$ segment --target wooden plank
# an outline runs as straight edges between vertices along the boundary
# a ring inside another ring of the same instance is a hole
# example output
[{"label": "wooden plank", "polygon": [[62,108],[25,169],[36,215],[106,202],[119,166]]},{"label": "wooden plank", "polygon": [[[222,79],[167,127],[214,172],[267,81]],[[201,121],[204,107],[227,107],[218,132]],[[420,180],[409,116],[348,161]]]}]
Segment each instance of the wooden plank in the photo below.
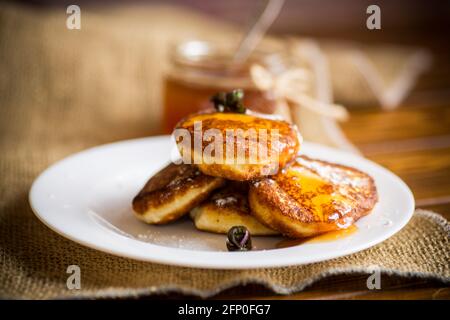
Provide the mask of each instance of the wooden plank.
[{"label": "wooden plank", "polygon": [[440,198],[450,196],[450,148],[438,149],[422,151],[400,152],[396,153],[378,154],[368,155],[368,158],[384,166],[400,176],[411,188],[417,201],[418,200],[433,198]]},{"label": "wooden plank", "polygon": [[432,204],[428,205],[424,205],[419,203],[417,206],[419,208],[427,210],[430,210],[442,215],[445,218],[450,221],[450,202],[444,202],[442,203]]},{"label": "wooden plank", "polygon": [[411,300],[418,299],[422,300],[427,299],[441,299],[446,300],[450,299],[450,289],[447,287],[440,287],[420,289],[410,288],[403,288],[392,290],[368,291],[370,290],[360,291],[356,290],[347,292],[337,291],[330,291],[304,292],[288,296],[268,296],[259,299],[272,299],[277,300],[281,299],[296,300]]},{"label": "wooden plank", "polygon": [[351,141],[363,148],[365,144],[423,138],[425,137],[432,138],[444,137],[450,146],[450,104],[439,103],[438,105],[429,106],[416,106],[402,107],[392,111],[388,111],[384,112],[377,108],[357,110],[351,110],[351,115],[350,120],[346,123],[342,124],[342,129]]},{"label": "wooden plank", "polygon": [[266,288],[259,285],[254,285],[240,286],[236,288],[230,289],[214,297],[214,299],[272,299],[276,300],[293,299],[303,300],[308,299],[395,299],[450,299],[450,288],[438,282],[415,278],[410,279],[396,276],[381,275],[381,290],[368,290],[366,283],[368,275],[364,274],[353,274],[351,275],[343,275],[333,276],[319,281],[304,289],[303,291],[289,295],[276,295]]}]

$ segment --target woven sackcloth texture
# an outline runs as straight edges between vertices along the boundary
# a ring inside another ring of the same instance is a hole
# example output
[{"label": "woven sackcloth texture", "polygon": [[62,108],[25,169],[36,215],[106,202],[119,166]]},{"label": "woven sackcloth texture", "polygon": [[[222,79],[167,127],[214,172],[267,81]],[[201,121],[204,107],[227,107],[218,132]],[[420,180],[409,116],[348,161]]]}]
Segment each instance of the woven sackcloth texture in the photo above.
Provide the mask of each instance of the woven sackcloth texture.
[{"label": "woven sackcloth texture", "polygon": [[[190,269],[140,262],[113,256],[84,247],[68,240],[51,231],[35,218],[26,199],[33,179],[50,164],[72,153],[94,145],[152,134],[159,122],[160,70],[165,53],[164,49],[155,50],[156,43],[163,48],[168,34],[177,32],[183,36],[204,36],[219,30],[225,36],[233,37],[231,29],[192,13],[158,7],[147,11],[134,9],[102,13],[82,12],[82,30],[70,31],[65,28],[65,12],[32,11],[28,9],[1,4],[0,9],[0,166],[0,297],[42,299],[51,298],[131,296],[172,291],[196,294],[205,297],[239,284],[260,283],[279,293],[289,293],[299,290],[319,279],[332,274],[370,271],[375,264],[386,273],[404,276],[416,276],[448,281],[450,276],[449,223],[437,214],[418,210],[409,224],[399,233],[381,244],[350,256],[315,264],[282,268],[235,271]],[[82,273],[81,290],[67,290],[67,265],[79,264]],[[171,21],[177,21],[176,28],[171,26]]]}]

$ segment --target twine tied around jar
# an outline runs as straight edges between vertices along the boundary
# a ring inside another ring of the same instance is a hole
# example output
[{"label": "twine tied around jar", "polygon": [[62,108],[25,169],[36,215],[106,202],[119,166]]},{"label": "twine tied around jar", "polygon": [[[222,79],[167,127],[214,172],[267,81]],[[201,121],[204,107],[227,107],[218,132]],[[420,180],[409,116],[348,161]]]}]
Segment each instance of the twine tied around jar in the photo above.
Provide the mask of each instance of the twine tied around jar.
[{"label": "twine tied around jar", "polygon": [[277,108],[276,112],[282,116],[287,120],[292,122],[290,107],[294,107],[298,108],[303,107],[321,115],[341,121],[347,120],[349,116],[348,111],[341,105],[322,102],[314,98],[307,92],[311,90],[311,74],[307,69],[301,68],[293,68],[276,75],[272,74],[269,70],[258,64],[253,64],[250,69],[251,78],[254,84],[259,90],[269,92],[274,98],[276,102]]}]

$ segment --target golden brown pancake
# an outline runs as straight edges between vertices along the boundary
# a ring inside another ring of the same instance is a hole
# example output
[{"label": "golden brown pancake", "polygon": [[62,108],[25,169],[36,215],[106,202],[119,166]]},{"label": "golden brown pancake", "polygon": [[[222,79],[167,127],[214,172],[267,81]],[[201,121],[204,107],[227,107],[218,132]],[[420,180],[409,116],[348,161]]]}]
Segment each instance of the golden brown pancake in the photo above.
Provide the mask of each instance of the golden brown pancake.
[{"label": "golden brown pancake", "polygon": [[315,160],[304,156],[298,156],[295,161],[274,176],[250,183],[249,200],[252,213],[259,221],[287,236],[295,238],[314,236],[321,233],[345,228],[351,225],[361,217],[368,214],[377,202],[377,193],[375,183],[370,176],[356,169],[319,160]]},{"label": "golden brown pancake", "polygon": [[203,174],[194,166],[183,164],[179,165],[169,164],[150,179],[132,202],[134,212],[137,218],[149,224],[162,224],[170,222],[179,218],[185,214],[208,197],[211,192],[224,184],[224,179],[208,176]]},{"label": "golden brown pancake", "polygon": [[[204,174],[233,180],[242,181],[258,178],[275,173],[293,159],[299,150],[301,138],[295,126],[284,121],[265,118],[247,114],[229,113],[200,113],[191,115],[179,122],[176,129],[181,129],[189,133],[191,138],[187,148],[180,147],[181,138],[177,140],[179,149],[184,158],[197,165]],[[225,146],[227,131],[234,133],[234,149],[229,149],[234,153],[226,158],[227,151]],[[202,147],[195,150],[194,136],[195,123],[201,123],[201,128],[196,131],[201,132],[203,139],[200,140]],[[205,133],[211,133],[212,129],[222,137],[222,142],[216,150],[215,137],[210,136],[209,139]],[[265,141],[259,138],[259,132],[266,132],[268,137]],[[237,132],[244,133],[244,140],[236,139]],[[255,150],[264,150],[261,157]],[[185,156],[187,149],[191,155]],[[218,163],[217,158],[224,160]]]},{"label": "golden brown pancake", "polygon": [[251,235],[273,235],[279,233],[271,229],[262,224],[250,214],[250,209],[248,203],[248,184],[243,182],[233,182],[229,181],[226,186],[214,192],[210,198],[192,210],[191,211],[191,217],[194,221],[196,228],[200,230],[216,233],[226,234],[232,226],[245,226],[249,231]]}]

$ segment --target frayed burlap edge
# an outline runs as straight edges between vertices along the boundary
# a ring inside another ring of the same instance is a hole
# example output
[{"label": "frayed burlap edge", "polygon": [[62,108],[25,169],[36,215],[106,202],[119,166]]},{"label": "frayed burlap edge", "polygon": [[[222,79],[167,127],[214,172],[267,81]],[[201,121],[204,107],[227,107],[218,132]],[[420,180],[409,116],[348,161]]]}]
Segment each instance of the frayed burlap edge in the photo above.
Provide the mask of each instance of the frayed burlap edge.
[{"label": "frayed burlap edge", "polygon": [[[175,293],[196,296],[203,298],[208,298],[218,294],[226,290],[237,286],[250,284],[261,285],[277,294],[286,295],[301,291],[316,282],[331,276],[350,274],[372,273],[374,269],[363,267],[354,267],[352,268],[333,268],[321,274],[302,281],[292,286],[282,286],[256,278],[240,279],[223,284],[212,290],[200,290],[192,287],[176,286],[171,285],[167,286],[161,286],[157,288],[147,288],[130,291],[129,290],[109,289],[83,294],[77,298],[109,298],[140,297],[156,294]],[[383,274],[390,276],[396,276],[408,278],[413,277],[440,281],[444,283],[450,283],[450,278],[432,273],[416,272],[406,272],[384,268],[377,269]],[[442,216],[434,212],[421,209],[417,209],[414,214],[423,216],[428,218],[434,222],[450,235],[450,223]]]},{"label": "frayed burlap edge", "polygon": [[[253,270],[253,275],[239,273],[238,271],[228,280],[205,289],[199,288],[194,281],[191,285],[177,284],[157,285],[143,286],[142,288],[110,287],[103,288],[98,287],[92,290],[70,291],[62,295],[49,293],[43,297],[49,299],[82,299],[105,298],[135,298],[157,294],[176,293],[203,298],[207,298],[216,295],[223,291],[241,285],[255,284],[263,286],[277,294],[291,294],[302,290],[318,281],[334,275],[355,274],[369,274],[373,272],[373,265],[367,266],[331,267],[318,274],[314,274],[313,265],[305,265],[304,268],[310,268],[311,276],[307,277],[300,275],[298,280],[290,284],[279,284],[276,275],[265,279],[257,277],[271,269]],[[439,281],[446,283],[450,283],[450,275],[448,263],[441,272],[432,272],[406,271],[394,268],[388,268],[381,266],[377,266],[377,270],[386,275],[393,275],[401,277],[414,277]],[[418,218],[424,218],[432,223],[431,229],[435,235],[439,234],[441,238],[450,235],[450,225],[448,221],[440,215],[430,211],[417,209],[414,215]],[[334,259],[336,261],[340,259],[347,259],[356,263],[361,263],[360,257],[350,255],[342,258]],[[23,297],[13,297],[4,292],[0,296],[7,298],[29,298],[36,295],[31,292]],[[167,272],[175,272],[177,267],[165,266]],[[296,268],[294,266],[283,269],[275,268],[271,270],[279,269],[281,273],[285,273],[288,268]],[[444,249],[443,255],[448,258],[450,254],[448,249]],[[34,290],[46,290],[46,288],[34,288]],[[206,269],[205,277],[211,276]],[[280,274],[280,276],[289,277],[287,274]],[[326,264],[326,261],[317,264]],[[383,247],[383,243],[378,245]]]}]

